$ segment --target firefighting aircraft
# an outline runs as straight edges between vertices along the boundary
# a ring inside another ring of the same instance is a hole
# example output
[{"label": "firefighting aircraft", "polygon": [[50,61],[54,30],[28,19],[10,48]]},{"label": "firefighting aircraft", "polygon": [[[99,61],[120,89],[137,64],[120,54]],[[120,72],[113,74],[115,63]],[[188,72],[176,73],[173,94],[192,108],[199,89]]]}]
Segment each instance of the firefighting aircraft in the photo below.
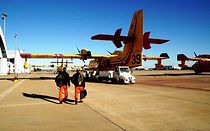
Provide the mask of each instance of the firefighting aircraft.
[{"label": "firefighting aircraft", "polygon": [[[169,59],[170,58],[167,53],[161,53],[160,56],[149,56],[143,55],[143,59],[144,61],[151,60],[157,60],[157,63],[155,65],[155,69],[164,69],[165,65],[162,64],[162,60],[167,59]],[[93,68],[95,64],[96,64],[98,63],[94,63],[92,60],[91,62],[93,63],[89,64],[89,66]],[[107,50],[108,53],[112,55],[112,53],[111,52]]]},{"label": "firefighting aircraft", "polygon": [[182,62],[181,63],[181,64],[178,65],[183,69],[189,68],[188,67],[185,63],[185,61],[197,61],[192,67],[192,68],[196,74],[198,74],[204,72],[210,72],[210,55],[206,54],[200,55],[198,55],[195,53],[194,52],[195,56],[194,58],[189,58],[183,54],[178,54],[177,56],[177,60]]},{"label": "firefighting aircraft", "polygon": [[[58,59],[58,57],[56,62],[54,61],[53,61],[49,63],[56,64],[54,63],[58,64],[56,66],[58,67],[60,63],[61,65],[59,66],[61,66],[64,67],[62,66],[68,67],[68,64],[73,64],[73,62],[71,60],[70,63],[67,59],[64,63],[64,60],[62,58],[60,62]],[[65,64],[65,65],[64,66],[64,64]],[[54,65],[53,66],[54,68]]]},{"label": "firefighting aircraft", "polygon": [[143,65],[142,64],[142,58],[143,60],[142,51],[142,47],[145,49],[149,49],[151,48],[150,43],[156,44],[160,44],[170,41],[168,40],[149,38],[150,32],[147,32],[143,34],[143,10],[138,10],[140,11],[135,12],[133,16],[132,20],[128,34],[128,36],[121,36],[121,33],[122,29],[117,29],[114,35],[100,34],[91,37],[92,40],[105,40],[112,41],[117,48],[122,47],[122,42],[124,43],[124,47],[123,51],[116,51],[114,52],[110,55],[99,55],[91,54],[90,50],[83,49],[78,53],[80,54],[38,54],[22,53],[20,54],[23,59],[24,57],[26,61],[25,64],[26,64],[28,58],[77,58],[82,60],[93,59],[91,63],[97,63],[97,69],[100,70],[108,70],[120,65],[123,66],[135,67]]},{"label": "firefighting aircraft", "polygon": [[165,67],[162,63],[163,58],[164,59],[166,59],[170,58],[167,53],[161,53],[159,57],[155,56],[147,56],[143,55],[143,59],[144,61],[149,60],[157,60],[157,63],[155,65],[155,69],[163,69]]}]

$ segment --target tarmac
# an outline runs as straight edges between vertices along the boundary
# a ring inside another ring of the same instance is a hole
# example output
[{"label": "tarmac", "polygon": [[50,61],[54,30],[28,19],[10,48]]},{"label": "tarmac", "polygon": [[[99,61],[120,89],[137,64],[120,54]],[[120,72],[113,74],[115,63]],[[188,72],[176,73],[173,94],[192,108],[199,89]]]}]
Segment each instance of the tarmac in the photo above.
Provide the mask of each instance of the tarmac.
[{"label": "tarmac", "polygon": [[13,82],[11,79],[14,75],[0,76],[0,131],[22,131],[26,130],[35,131],[43,131],[50,130],[55,131],[59,130],[66,131],[72,130],[83,131],[116,131],[120,130],[137,131],[189,131],[195,131],[199,130],[206,131],[210,131],[210,73],[204,73],[200,75],[196,75],[191,71],[134,71],[133,74],[136,78],[136,84],[121,85],[109,83],[101,83],[87,82],[86,87],[88,94],[83,103],[76,104],[75,106],[73,98],[74,92],[74,88],[73,84],[69,89],[69,97],[68,101],[62,104],[58,104],[58,91],[53,80],[56,74],[50,73],[19,74],[18,78],[20,78],[17,82]]}]

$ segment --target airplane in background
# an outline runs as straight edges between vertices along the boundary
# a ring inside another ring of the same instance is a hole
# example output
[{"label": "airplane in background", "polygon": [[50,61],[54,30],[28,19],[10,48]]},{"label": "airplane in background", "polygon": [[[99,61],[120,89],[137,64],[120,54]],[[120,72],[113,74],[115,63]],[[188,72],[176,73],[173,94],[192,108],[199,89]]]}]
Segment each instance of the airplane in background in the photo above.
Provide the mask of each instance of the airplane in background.
[{"label": "airplane in background", "polygon": [[63,59],[60,61],[58,61],[58,58],[56,62],[54,61],[49,63],[52,63],[50,64],[37,65],[33,64],[35,65],[30,65],[30,68],[31,66],[34,71],[37,70],[41,70],[39,71],[44,70],[49,70],[47,69],[52,70],[58,70],[56,69],[60,66],[63,67],[63,66],[67,67],[71,67],[69,68],[72,69],[72,66],[67,65],[70,64],[74,63],[71,61],[69,62],[67,59],[64,63]]},{"label": "airplane in background", "polygon": [[[56,58],[59,59],[71,59],[69,58],[73,59],[71,58],[79,59],[84,60],[82,61],[89,59],[105,58],[115,57],[114,56],[116,55],[91,55],[87,52],[91,52],[85,49],[82,49],[82,52],[79,54],[40,54],[24,53],[20,53],[20,56],[23,58],[25,58],[24,68],[28,68],[29,64],[28,66],[27,59],[33,58],[34,59],[38,58],[37,59],[41,58],[42,59],[52,59],[50,58],[54,59]],[[60,63],[64,63],[62,62],[57,62]],[[55,63],[57,63],[56,61]]]},{"label": "airplane in background", "polygon": [[[65,66],[68,67],[68,64],[73,64],[73,62],[71,60],[70,62],[67,60],[64,62],[62,58],[60,62],[58,59],[58,57],[56,62],[54,61],[53,61],[49,63],[56,64],[54,63],[58,64],[56,65],[58,68],[59,64],[62,64],[59,66],[63,66],[61,67]],[[66,65],[64,65],[64,64],[65,64]],[[54,65],[53,66],[54,68]]]},{"label": "airplane in background", "polygon": [[165,66],[162,64],[162,60],[165,59],[169,59],[170,58],[167,53],[161,53],[159,57],[157,56],[147,56],[143,55],[143,59],[144,61],[149,60],[157,60],[157,63],[155,65],[155,69],[164,69]]},{"label": "airplane in background", "polygon": [[183,54],[178,54],[177,56],[177,60],[182,62],[181,63],[181,64],[178,65],[183,69],[185,69],[189,67],[184,63],[187,61],[197,61],[192,67],[192,68],[196,74],[198,74],[204,72],[210,72],[210,55],[206,54],[200,55],[198,55],[195,53],[194,52],[195,56],[194,58],[189,58]]},{"label": "airplane in background", "polygon": [[[121,33],[122,29],[117,29],[114,35],[102,34],[100,34],[96,35],[90,38],[93,40],[105,40],[112,41],[117,48],[123,47],[121,42],[123,42],[124,46],[124,47],[123,51],[116,51],[109,55],[100,55],[92,54],[89,50],[83,49],[80,52],[78,49],[79,53],[80,54],[40,54],[22,53],[20,54],[22,58],[25,58],[25,65],[26,63],[28,58],[72,58],[84,60],[91,59],[95,59],[90,62],[90,64],[94,62],[97,66],[97,70],[101,70],[100,71],[113,69],[117,66],[123,66],[134,67],[141,66],[142,64],[142,59],[144,58],[142,54],[142,48],[146,49],[150,49],[151,48],[150,44],[162,44],[167,42],[170,40],[159,39],[149,38],[150,32],[147,32],[143,34],[143,10],[138,10],[140,11],[135,12],[133,16],[132,20],[128,34],[128,36],[121,36]],[[157,65],[161,65],[160,61]]]}]

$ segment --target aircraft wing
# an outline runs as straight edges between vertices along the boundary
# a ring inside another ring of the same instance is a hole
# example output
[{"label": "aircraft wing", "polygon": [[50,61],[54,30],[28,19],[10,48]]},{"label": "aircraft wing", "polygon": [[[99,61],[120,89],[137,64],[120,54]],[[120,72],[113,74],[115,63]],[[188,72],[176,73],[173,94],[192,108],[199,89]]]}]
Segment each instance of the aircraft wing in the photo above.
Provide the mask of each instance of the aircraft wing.
[{"label": "aircraft wing", "polygon": [[143,60],[146,60],[144,61],[149,60],[157,60],[157,64],[156,62],[155,67],[157,69],[163,69],[165,66],[162,64],[161,63],[163,59],[167,59],[170,58],[167,53],[161,53],[160,56],[143,56]]},{"label": "aircraft wing", "polygon": [[209,61],[210,63],[210,59],[206,58],[188,58],[188,61]]},{"label": "aircraft wing", "polygon": [[144,61],[149,60],[159,60],[166,59],[170,58],[167,53],[163,53],[161,54],[159,55],[161,56],[143,56],[143,59]]},{"label": "aircraft wing", "polygon": [[94,54],[96,55],[92,55],[88,58],[97,58],[95,59],[100,58],[109,58],[119,56],[117,55],[100,55]]},{"label": "aircraft wing", "polygon": [[74,55],[62,54],[38,54],[26,53],[22,53],[19,55],[23,58],[78,58],[82,57],[78,55]]},{"label": "aircraft wing", "polygon": [[94,59],[105,58],[109,58],[117,56],[115,55],[91,55],[89,56],[81,54],[40,54],[24,53],[20,53],[20,56],[23,58],[70,58],[81,59],[85,59],[83,58],[88,59]]},{"label": "aircraft wing", "polygon": [[210,62],[210,58],[194,57],[196,58],[189,58],[183,54],[178,54],[177,56],[177,60],[180,61],[203,61]]}]

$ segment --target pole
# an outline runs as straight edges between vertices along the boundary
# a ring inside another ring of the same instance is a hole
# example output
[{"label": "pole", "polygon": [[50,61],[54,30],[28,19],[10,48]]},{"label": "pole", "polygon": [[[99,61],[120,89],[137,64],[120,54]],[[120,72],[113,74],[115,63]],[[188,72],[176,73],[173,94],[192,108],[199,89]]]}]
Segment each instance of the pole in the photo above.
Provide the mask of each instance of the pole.
[{"label": "pole", "polygon": [[7,14],[6,13],[2,13],[2,18],[4,22],[4,37],[6,34],[5,35],[6,32],[6,20]]},{"label": "pole", "polygon": [[6,17],[4,20],[4,37],[5,35],[6,31],[5,27],[6,29]]},{"label": "pole", "polygon": [[15,63],[15,70],[16,76],[18,79],[18,72],[17,59],[17,34],[14,35],[15,43],[15,60],[14,65]]},{"label": "pole", "polygon": [[15,42],[15,52],[17,49],[17,38],[18,34],[16,34],[18,33],[14,34]]}]

